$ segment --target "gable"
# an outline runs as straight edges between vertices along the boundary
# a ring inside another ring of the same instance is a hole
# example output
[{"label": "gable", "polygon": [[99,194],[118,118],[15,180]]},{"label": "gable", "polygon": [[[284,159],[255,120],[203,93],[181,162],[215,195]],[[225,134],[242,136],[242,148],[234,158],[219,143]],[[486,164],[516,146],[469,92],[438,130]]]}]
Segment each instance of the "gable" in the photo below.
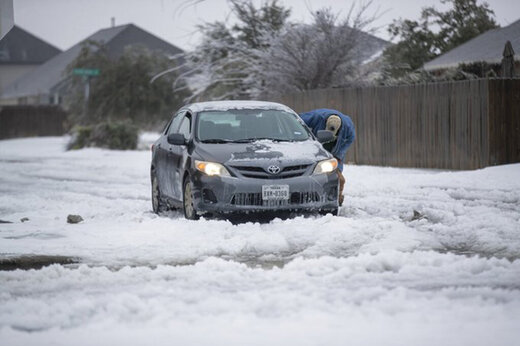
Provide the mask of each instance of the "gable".
[{"label": "gable", "polygon": [[0,64],[41,64],[55,56],[61,52],[59,49],[42,40],[17,26],[14,26],[0,41]]}]

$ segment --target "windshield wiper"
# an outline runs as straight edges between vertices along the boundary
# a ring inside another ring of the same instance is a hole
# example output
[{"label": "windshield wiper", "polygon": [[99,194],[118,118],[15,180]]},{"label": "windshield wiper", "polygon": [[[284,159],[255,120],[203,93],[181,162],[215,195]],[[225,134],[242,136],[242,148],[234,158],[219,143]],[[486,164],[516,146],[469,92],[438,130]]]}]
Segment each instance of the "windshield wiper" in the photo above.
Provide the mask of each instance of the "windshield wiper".
[{"label": "windshield wiper", "polygon": [[225,139],[204,139],[206,140],[201,140],[202,143],[232,143],[236,141]]},{"label": "windshield wiper", "polygon": [[226,139],[216,139],[218,138],[201,140],[202,143],[213,143],[211,144],[218,143],[216,144],[225,143],[248,143],[261,140],[270,140],[276,142],[292,142],[293,140],[264,137],[255,137],[251,138],[247,138],[234,140]]},{"label": "windshield wiper", "polygon": [[264,137],[252,137],[254,138],[249,138],[236,140],[233,142],[241,143],[245,143],[262,140],[268,140],[276,142],[288,142],[292,141],[287,139],[283,139]]}]

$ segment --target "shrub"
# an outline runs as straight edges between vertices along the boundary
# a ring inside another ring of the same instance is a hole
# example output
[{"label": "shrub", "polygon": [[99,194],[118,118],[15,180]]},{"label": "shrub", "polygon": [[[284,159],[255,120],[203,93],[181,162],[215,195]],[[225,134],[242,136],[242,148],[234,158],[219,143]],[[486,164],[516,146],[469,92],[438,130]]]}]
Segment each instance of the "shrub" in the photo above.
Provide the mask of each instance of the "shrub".
[{"label": "shrub", "polygon": [[138,141],[138,128],[130,123],[128,122],[103,122],[98,124],[89,126],[78,126],[73,129],[73,134],[71,140],[68,145],[68,150],[80,149],[86,147],[95,147],[120,150],[129,150],[136,149]]},{"label": "shrub", "polygon": [[77,126],[72,129],[72,137],[70,141],[67,146],[67,150],[76,150],[85,147],[89,146],[90,141],[89,139],[91,135],[92,131],[92,126]]}]

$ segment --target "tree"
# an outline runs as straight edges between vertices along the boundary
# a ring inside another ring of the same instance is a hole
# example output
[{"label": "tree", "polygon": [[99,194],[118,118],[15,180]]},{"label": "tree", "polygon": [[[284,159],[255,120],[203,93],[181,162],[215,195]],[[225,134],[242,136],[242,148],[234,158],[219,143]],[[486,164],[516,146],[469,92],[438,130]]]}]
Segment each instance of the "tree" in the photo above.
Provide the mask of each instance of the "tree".
[{"label": "tree", "polygon": [[193,98],[225,99],[245,98],[257,93],[258,66],[262,52],[269,49],[273,37],[277,36],[284,26],[291,11],[279,5],[277,0],[263,2],[260,7],[256,8],[251,0],[229,0],[232,12],[237,17],[237,24],[231,27],[220,21],[199,26],[203,36],[200,44],[191,52],[186,55],[186,62],[187,71],[181,76],[180,80],[187,80],[191,86],[194,86]]},{"label": "tree", "polygon": [[255,49],[269,47],[269,39],[281,31],[290,15],[290,10],[278,5],[278,0],[273,0],[270,2],[265,2],[258,10],[251,1],[237,0],[231,0],[232,10],[235,14],[239,22],[231,28],[237,35],[237,39],[243,42],[249,47]]},{"label": "tree", "polygon": [[[72,122],[76,124],[93,124],[104,121],[127,120],[141,126],[152,128],[171,115],[172,111],[180,107],[183,100],[188,94],[185,90],[174,93],[172,86],[176,78],[176,74],[168,74],[151,82],[152,76],[172,65],[172,60],[163,54],[138,46],[133,46],[125,50],[121,56],[114,59],[110,58],[104,46],[95,42],[87,42],[83,46],[79,55],[68,67],[66,73],[70,76],[69,83],[69,95],[67,103],[71,112]],[[100,75],[92,78],[90,82],[90,95],[85,109],[84,89],[85,81],[82,76],[76,76],[71,73],[73,68],[96,68],[100,70]]]},{"label": "tree", "polygon": [[369,41],[369,35],[364,31],[372,21],[374,17],[366,17],[365,13],[370,3],[365,3],[357,12],[352,6],[345,19],[341,19],[328,8],[314,13],[314,22],[309,25],[301,24],[287,27],[283,34],[274,39],[271,48],[263,55],[262,78],[266,84],[264,90],[267,94],[274,94],[282,92],[344,86],[354,79],[363,61],[369,57],[362,55]]},{"label": "tree", "polygon": [[279,5],[277,1],[263,2],[259,8],[255,7],[252,0],[230,0],[231,8],[237,19],[237,24],[229,28],[221,21],[201,26],[203,37],[201,44],[187,56],[188,72],[181,77],[188,79],[190,86],[195,86],[194,97],[209,99],[260,98],[291,90],[304,90],[345,85],[349,80],[353,79],[362,61],[367,58],[361,54],[368,37],[367,33],[363,32],[374,19],[364,15],[371,2],[364,3],[359,9],[353,5],[344,20],[328,9],[315,12],[313,24],[292,24],[287,21],[291,11]]},{"label": "tree", "polygon": [[393,38],[400,37],[400,42],[386,49],[384,55],[387,67],[385,73],[392,77],[399,77],[420,67],[426,62],[489,30],[497,27],[494,17],[494,13],[485,2],[479,5],[476,0],[440,0],[444,4],[450,4],[451,8],[443,12],[431,7],[423,8],[419,21],[400,19],[393,22],[389,28],[389,32]]}]

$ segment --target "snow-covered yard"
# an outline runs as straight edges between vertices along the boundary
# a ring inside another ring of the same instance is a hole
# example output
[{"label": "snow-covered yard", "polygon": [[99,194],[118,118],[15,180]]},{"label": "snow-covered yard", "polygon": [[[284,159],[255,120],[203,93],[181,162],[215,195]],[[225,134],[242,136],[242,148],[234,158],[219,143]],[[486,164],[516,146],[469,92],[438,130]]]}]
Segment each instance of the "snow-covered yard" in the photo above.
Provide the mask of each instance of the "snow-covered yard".
[{"label": "snow-covered yard", "polygon": [[[346,199],[340,216],[305,217],[268,222],[235,224],[219,220],[186,221],[174,212],[160,217],[152,214],[149,196],[149,151],[110,151],[95,149],[64,152],[65,138],[35,138],[0,141],[0,219],[11,223],[0,224],[0,255],[3,260],[30,255],[51,255],[71,257],[79,264],[50,266],[39,270],[0,271],[0,345],[118,345],[199,345],[517,345],[520,335],[520,164],[461,172],[355,166],[346,166]],[[80,214],[86,221],[75,225],[66,223],[67,214]]]}]

